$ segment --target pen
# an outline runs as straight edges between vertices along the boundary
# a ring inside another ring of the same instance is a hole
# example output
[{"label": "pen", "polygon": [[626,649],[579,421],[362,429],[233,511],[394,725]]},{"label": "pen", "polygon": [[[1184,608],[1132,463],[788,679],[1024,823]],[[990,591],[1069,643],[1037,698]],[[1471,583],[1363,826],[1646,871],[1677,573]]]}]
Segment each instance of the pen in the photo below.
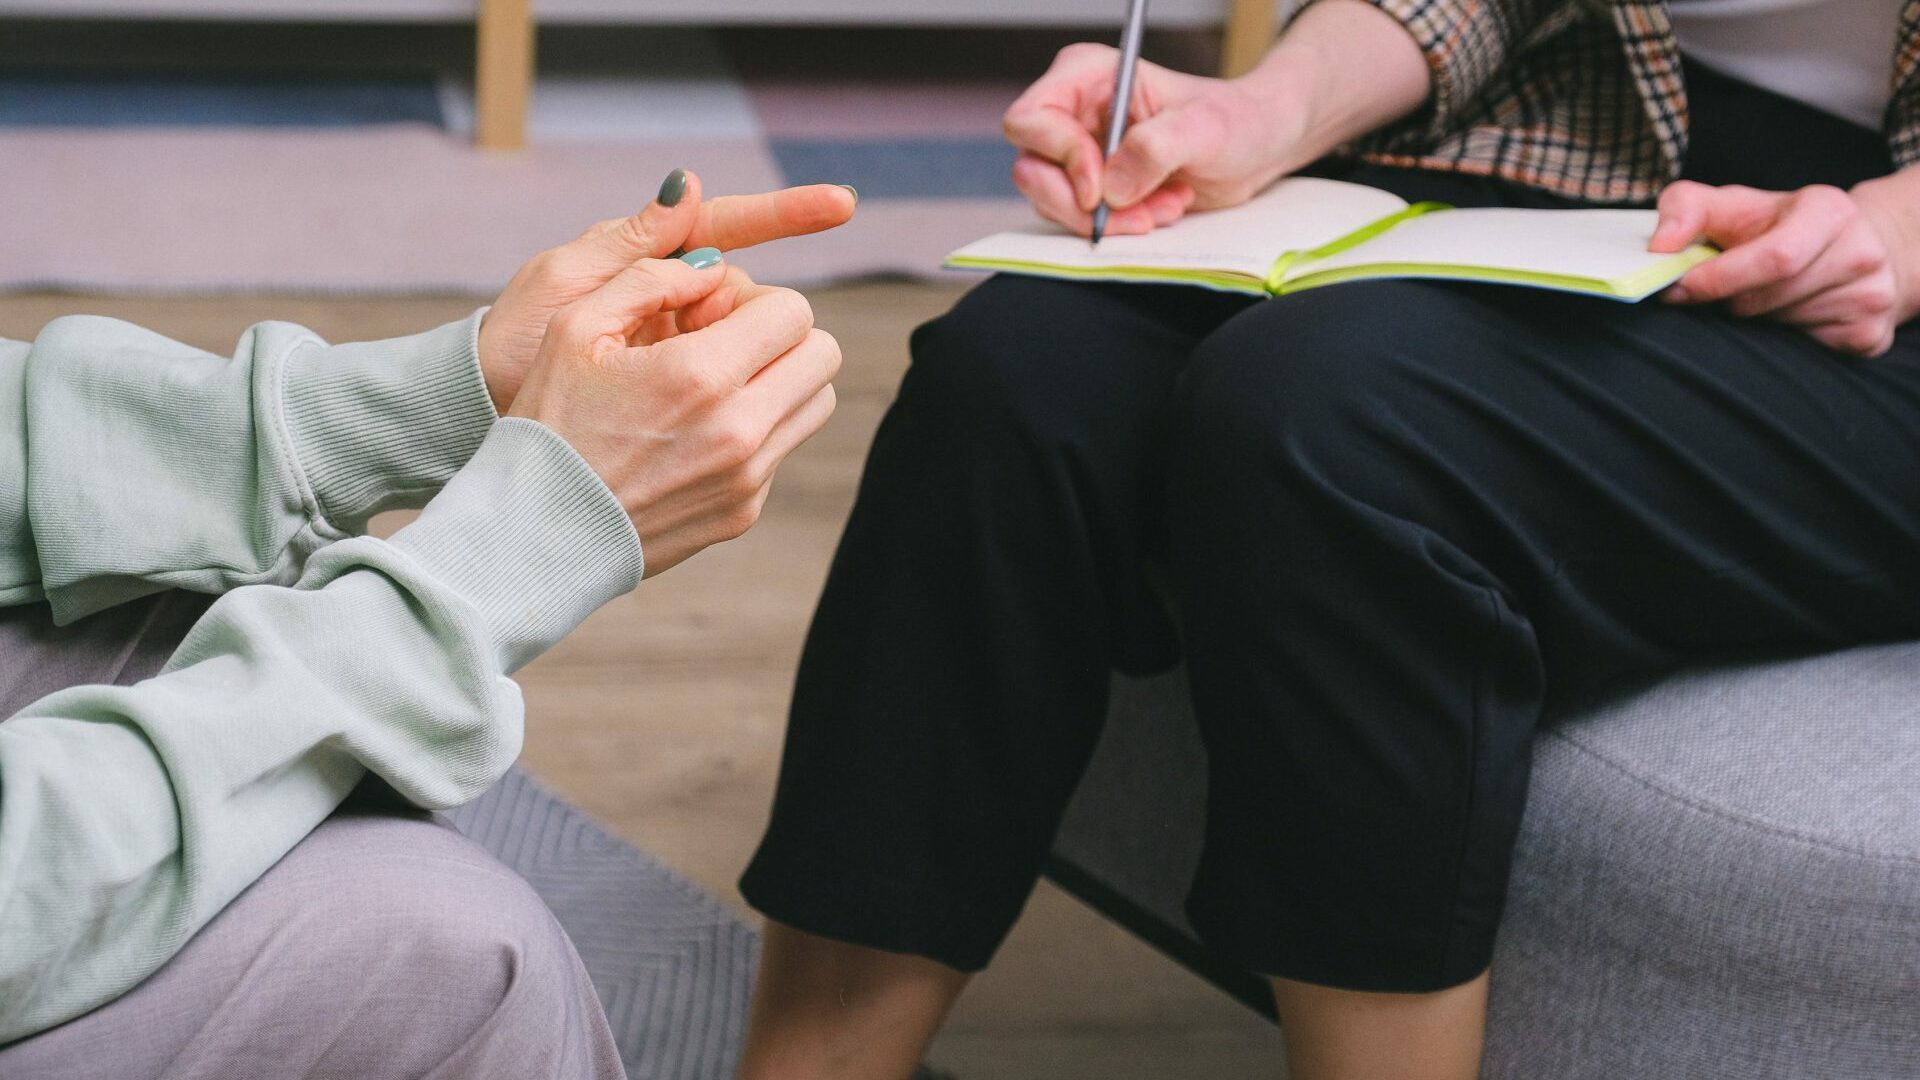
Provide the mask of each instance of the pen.
[{"label": "pen", "polygon": [[[1129,9],[1122,43],[1103,167],[1119,151],[1129,120],[1133,81],[1141,49],[1148,0],[1129,0]],[[1096,247],[1103,237],[1111,210],[1103,196],[1093,215],[1091,241]]]}]

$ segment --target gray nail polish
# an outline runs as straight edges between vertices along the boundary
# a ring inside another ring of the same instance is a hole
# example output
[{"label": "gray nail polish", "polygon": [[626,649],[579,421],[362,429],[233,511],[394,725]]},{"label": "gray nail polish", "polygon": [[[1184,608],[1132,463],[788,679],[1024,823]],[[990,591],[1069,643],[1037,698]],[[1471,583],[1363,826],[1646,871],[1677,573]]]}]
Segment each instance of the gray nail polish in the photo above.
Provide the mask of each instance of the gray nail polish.
[{"label": "gray nail polish", "polygon": [[681,200],[687,187],[688,173],[683,168],[676,168],[666,178],[659,190],[656,201],[666,207],[673,207]]},{"label": "gray nail polish", "polygon": [[709,268],[721,262],[723,258],[722,253],[715,247],[703,247],[687,253],[679,257],[685,263],[697,270]]}]

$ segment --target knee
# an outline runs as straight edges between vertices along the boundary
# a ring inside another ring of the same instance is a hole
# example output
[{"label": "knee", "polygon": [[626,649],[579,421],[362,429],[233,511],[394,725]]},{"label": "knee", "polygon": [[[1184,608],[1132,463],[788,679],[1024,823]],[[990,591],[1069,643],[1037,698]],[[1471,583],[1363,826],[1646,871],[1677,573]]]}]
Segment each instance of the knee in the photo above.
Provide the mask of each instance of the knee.
[{"label": "knee", "polygon": [[1270,301],[1231,321],[1202,342],[1188,366],[1174,404],[1175,489],[1243,499],[1251,483],[1305,490],[1334,487],[1362,499],[1391,494],[1377,489],[1406,485],[1426,471],[1419,466],[1449,439],[1463,371],[1441,314],[1451,295],[1428,285],[1398,282],[1343,286]]},{"label": "knee", "polygon": [[950,311],[916,330],[911,340],[912,362],[894,409],[921,434],[957,450],[982,440],[1000,446],[1010,437],[1023,442],[1055,444],[1089,421],[1089,391],[1104,375],[1075,313],[1083,310],[1097,286],[1005,275],[988,280],[963,297]]},{"label": "knee", "polygon": [[[457,1048],[507,1041],[558,1048],[560,1040],[578,1038],[589,1011],[598,1008],[572,945],[546,905],[523,879],[452,829],[420,820],[343,816],[331,820],[297,850],[312,872],[309,899],[286,933],[306,939],[299,944],[324,956],[335,985],[329,996],[347,1006],[356,1026],[402,1025],[388,1044],[411,1049],[425,1060]],[[422,1032],[410,1007],[430,995],[436,1031]]]}]

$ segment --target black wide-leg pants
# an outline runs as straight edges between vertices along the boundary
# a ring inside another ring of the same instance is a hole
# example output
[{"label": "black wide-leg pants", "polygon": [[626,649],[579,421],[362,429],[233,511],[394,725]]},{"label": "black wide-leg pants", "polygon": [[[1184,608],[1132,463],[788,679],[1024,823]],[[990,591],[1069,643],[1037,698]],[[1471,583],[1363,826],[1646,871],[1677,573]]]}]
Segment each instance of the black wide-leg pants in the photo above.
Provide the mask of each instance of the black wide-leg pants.
[{"label": "black wide-leg pants", "polygon": [[[996,277],[913,337],[914,363],[878,438],[803,656],[773,820],[742,889],[770,919],[828,937],[930,957],[964,971],[984,966],[1024,905],[1100,730],[1112,669],[1152,672],[1185,657],[1210,766],[1206,842],[1189,909],[1204,939],[1251,970],[1346,989],[1425,992],[1466,981],[1487,968],[1526,792],[1530,737],[1553,706],[1603,693],[1611,683],[1719,655],[1813,651],[1920,636],[1920,325],[1908,325],[1889,357],[1849,360],[1787,327],[1653,301],[1635,305],[1520,289],[1415,281],[1349,284],[1258,302],[1194,290]],[[1526,200],[1491,184],[1365,169],[1353,178],[1455,203]]]}]

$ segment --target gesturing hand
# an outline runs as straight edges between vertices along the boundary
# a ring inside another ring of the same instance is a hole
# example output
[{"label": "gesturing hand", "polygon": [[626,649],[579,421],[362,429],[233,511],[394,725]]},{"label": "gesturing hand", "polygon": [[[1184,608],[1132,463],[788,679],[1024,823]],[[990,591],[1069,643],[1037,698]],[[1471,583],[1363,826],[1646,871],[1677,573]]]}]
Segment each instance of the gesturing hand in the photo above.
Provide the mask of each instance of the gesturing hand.
[{"label": "gesturing hand", "polygon": [[1816,185],[1791,192],[1772,192],[1737,186],[1713,187],[1682,180],[1665,189],[1659,201],[1659,223],[1649,246],[1652,251],[1677,251],[1700,238],[1723,248],[1722,254],[1694,268],[1663,295],[1674,303],[1726,302],[1730,311],[1741,316],[1763,316],[1794,325],[1835,350],[1872,357],[1890,349],[1897,326],[1913,314],[1905,264],[1914,254],[1900,252],[1896,233],[1873,195]]},{"label": "gesturing hand", "polygon": [[1102,148],[1111,110],[1119,51],[1107,46],[1082,43],[1064,48],[1048,71],[1011,106],[1004,119],[1005,134],[1021,152],[1014,168],[1014,182],[1041,215],[1085,235],[1091,231],[1091,214],[1104,195],[1114,211],[1108,227],[1111,234],[1141,234],[1179,219],[1190,209],[1211,209],[1243,203],[1295,164],[1286,152],[1301,139],[1305,112],[1263,99],[1242,83],[1182,74],[1146,61],[1139,63],[1126,136],[1113,160],[1105,162]]},{"label": "gesturing hand", "polygon": [[555,312],[511,413],[537,420],[567,439],[621,500],[640,535],[648,576],[656,575],[712,544],[741,535],[757,520],[775,470],[785,456],[824,425],[836,405],[831,380],[839,370],[841,351],[832,337],[814,328],[811,307],[796,291],[755,285],[745,275],[718,264],[717,252],[701,250],[682,260],[643,260],[618,271],[603,285]]},{"label": "gesturing hand", "polygon": [[763,194],[703,200],[700,179],[692,173],[676,170],[662,187],[659,198],[634,216],[601,222],[570,243],[541,253],[520,268],[482,322],[479,345],[482,372],[497,411],[507,413],[556,311],[606,284],[618,273],[642,259],[666,257],[677,251],[705,247],[730,250],[837,227],[852,217],[857,199],[850,189],[832,185],[797,187]]}]

